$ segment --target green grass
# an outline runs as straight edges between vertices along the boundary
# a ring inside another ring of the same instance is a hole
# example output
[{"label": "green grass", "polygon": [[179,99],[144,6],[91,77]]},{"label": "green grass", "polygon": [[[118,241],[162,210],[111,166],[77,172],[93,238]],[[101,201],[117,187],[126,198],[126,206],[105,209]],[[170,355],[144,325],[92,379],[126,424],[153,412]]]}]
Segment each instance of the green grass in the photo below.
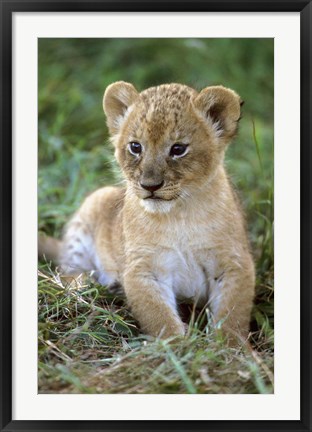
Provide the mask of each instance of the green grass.
[{"label": "green grass", "polygon": [[208,311],[203,311],[201,318],[191,313],[190,325],[187,336],[164,341],[152,339],[140,334],[137,324],[125,306],[122,298],[117,298],[108,292],[105,287],[97,285],[91,280],[64,285],[57,274],[46,266],[43,273],[39,272],[39,380],[41,393],[67,392],[74,393],[236,393],[271,393],[273,386],[272,368],[273,362],[272,356],[266,357],[266,351],[256,353],[247,348],[240,350],[225,347],[224,342],[212,327]]},{"label": "green grass", "polygon": [[39,191],[38,202],[39,230],[59,237],[64,225],[87,193],[103,185],[114,184],[121,178],[113,157],[113,150],[109,145],[101,101],[105,87],[112,82],[121,79],[133,82],[138,89],[165,82],[181,82],[198,88],[221,83],[236,90],[245,101],[238,138],[229,146],[226,162],[228,171],[241,198],[246,214],[252,248],[257,268],[257,292],[252,316],[250,342],[253,349],[229,349],[212,327],[209,311],[194,311],[187,305],[181,306],[184,320],[190,324],[187,337],[165,341],[153,340],[141,334],[122,297],[114,295],[89,279],[64,285],[55,268],[48,263],[39,263],[38,289],[39,361],[39,392],[44,393],[266,393],[273,391],[274,311],[273,198],[273,40],[236,39],[201,40],[181,39],[118,39],[114,40],[40,39],[39,44]]}]

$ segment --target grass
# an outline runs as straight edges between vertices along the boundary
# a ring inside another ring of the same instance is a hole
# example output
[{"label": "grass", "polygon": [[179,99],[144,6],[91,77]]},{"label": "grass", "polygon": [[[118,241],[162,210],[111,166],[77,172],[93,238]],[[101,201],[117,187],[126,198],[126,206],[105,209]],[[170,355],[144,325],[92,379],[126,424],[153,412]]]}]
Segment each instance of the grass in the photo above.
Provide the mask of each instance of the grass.
[{"label": "grass", "polygon": [[39,373],[40,393],[185,393],[189,394],[202,393],[271,393],[273,388],[272,366],[274,361],[265,349],[259,352],[247,348],[240,350],[226,347],[225,343],[212,327],[208,310],[203,311],[202,316],[192,313],[187,338],[174,338],[165,341],[155,340],[141,334],[136,323],[125,306],[122,298],[115,297],[104,287],[96,285],[92,280],[76,281],[64,285],[58,274],[47,266],[43,272],[39,271]]},{"label": "grass", "polygon": [[[51,263],[39,262],[38,285],[38,317],[39,393],[273,393],[274,305],[273,198],[273,42],[269,40],[236,39],[204,40],[122,40],[77,40],[41,39],[39,43],[39,194],[38,198],[39,230],[55,236],[60,236],[63,226],[87,193],[103,185],[117,183],[121,178],[113,157],[113,151],[107,143],[107,131],[101,107],[101,98],[106,85],[119,79],[130,80],[140,89],[162,82],[176,81],[200,87],[221,83],[237,90],[246,101],[238,139],[229,146],[226,163],[228,171],[240,195],[246,214],[252,248],[257,268],[256,295],[251,324],[250,345],[242,349],[228,348],[212,326],[209,310],[195,311],[188,305],[181,305],[181,312],[189,327],[187,337],[164,341],[154,340],[142,334],[121,296],[110,292],[90,279],[65,282]],[[115,52],[108,57],[105,52]],[[209,79],[206,72],[209,64]]]}]

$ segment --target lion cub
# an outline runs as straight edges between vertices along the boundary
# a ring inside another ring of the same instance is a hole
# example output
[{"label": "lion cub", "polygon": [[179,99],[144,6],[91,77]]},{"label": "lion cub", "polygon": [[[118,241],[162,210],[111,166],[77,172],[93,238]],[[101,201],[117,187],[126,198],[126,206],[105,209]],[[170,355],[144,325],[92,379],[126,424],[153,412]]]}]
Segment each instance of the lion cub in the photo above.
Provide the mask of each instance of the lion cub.
[{"label": "lion cub", "polygon": [[151,335],[164,338],[174,335],[184,334],[185,329],[177,310],[177,300],[190,299],[200,305],[208,304],[216,322],[221,323],[228,336],[247,337],[254,293],[255,277],[254,267],[244,226],[244,219],[226,174],[223,162],[225,150],[237,130],[241,101],[235,92],[222,86],[208,87],[200,92],[181,84],[168,84],[150,88],[140,93],[129,82],[115,82],[105,90],[103,105],[117,160],[126,178],[126,188],[106,187],[97,190],[87,198],[69,223],[62,242],[58,243],[56,252],[63,272],[72,275],[91,270],[101,284],[120,283],[123,287],[129,304],[143,331]]}]

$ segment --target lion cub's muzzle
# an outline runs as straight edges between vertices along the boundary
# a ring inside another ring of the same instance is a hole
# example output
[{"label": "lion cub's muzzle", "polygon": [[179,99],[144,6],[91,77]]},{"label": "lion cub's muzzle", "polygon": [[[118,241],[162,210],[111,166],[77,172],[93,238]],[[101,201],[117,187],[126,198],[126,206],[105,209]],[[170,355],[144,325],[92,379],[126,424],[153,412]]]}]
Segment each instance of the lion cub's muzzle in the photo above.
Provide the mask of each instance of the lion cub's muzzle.
[{"label": "lion cub's muzzle", "polygon": [[152,200],[159,201],[171,201],[177,199],[179,196],[181,191],[180,189],[180,185],[176,184],[171,184],[167,183],[163,180],[158,182],[151,180],[153,179],[147,180],[148,179],[141,180],[136,182],[132,182],[132,186],[137,196],[144,201]]}]

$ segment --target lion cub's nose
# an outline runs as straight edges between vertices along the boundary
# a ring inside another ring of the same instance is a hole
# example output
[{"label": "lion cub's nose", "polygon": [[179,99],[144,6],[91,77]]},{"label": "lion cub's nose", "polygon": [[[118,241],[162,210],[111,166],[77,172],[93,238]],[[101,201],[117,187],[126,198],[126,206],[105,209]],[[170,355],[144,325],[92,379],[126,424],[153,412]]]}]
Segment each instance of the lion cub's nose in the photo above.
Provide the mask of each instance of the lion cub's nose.
[{"label": "lion cub's nose", "polygon": [[144,184],[140,183],[141,187],[148,191],[153,192],[157,191],[159,189],[163,186],[164,182],[163,180],[161,183],[157,184],[153,184],[147,185],[149,184]]}]

